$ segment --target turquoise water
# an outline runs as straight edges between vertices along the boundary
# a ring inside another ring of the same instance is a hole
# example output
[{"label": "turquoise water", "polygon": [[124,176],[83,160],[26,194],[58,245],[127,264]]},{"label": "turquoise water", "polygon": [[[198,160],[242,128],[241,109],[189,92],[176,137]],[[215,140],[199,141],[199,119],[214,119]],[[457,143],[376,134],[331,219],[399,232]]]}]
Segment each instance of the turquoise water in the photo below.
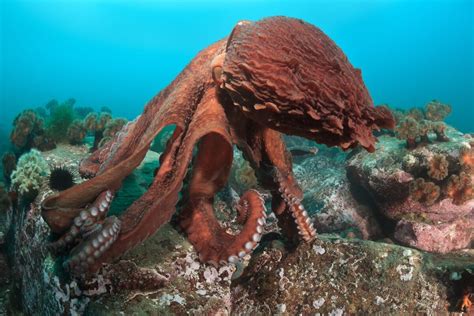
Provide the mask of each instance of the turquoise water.
[{"label": "turquoise water", "polygon": [[361,68],[364,79],[376,103],[388,103],[394,107],[422,106],[432,98],[453,105],[453,112],[447,122],[466,132],[473,132],[472,123],[474,116],[474,76],[473,57],[474,25],[473,1],[196,1],[20,1],[2,0],[1,5],[1,130],[9,130],[14,116],[22,109],[43,105],[53,98],[64,100],[70,97],[76,98],[78,106],[91,106],[97,109],[104,105],[110,107],[116,116],[132,118],[141,113],[144,104],[175,77],[197,52],[213,42],[229,34],[236,22],[243,19],[256,20],[265,16],[284,15],[301,18],[319,27],[341,47],[355,66]]}]

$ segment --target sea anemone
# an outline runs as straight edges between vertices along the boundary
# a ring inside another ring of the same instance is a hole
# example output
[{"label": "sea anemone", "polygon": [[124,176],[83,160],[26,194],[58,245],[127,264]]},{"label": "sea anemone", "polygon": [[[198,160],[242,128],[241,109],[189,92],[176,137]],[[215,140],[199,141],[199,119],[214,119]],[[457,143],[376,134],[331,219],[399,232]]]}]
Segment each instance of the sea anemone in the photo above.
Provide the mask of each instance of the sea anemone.
[{"label": "sea anemone", "polygon": [[91,132],[94,132],[96,129],[96,124],[98,116],[97,113],[91,112],[85,117],[84,121],[84,125],[87,130]]},{"label": "sea anemone", "polygon": [[432,122],[431,126],[437,137],[437,139],[436,140],[440,142],[446,142],[450,140],[445,134],[446,126],[443,122]]},{"label": "sea anemone", "polygon": [[432,182],[427,182],[422,178],[418,178],[410,183],[409,189],[410,195],[412,199],[428,206],[432,205],[436,202],[440,195],[440,189],[437,185]]},{"label": "sea anemone", "polygon": [[418,108],[411,108],[406,115],[406,117],[410,117],[418,121],[424,120],[425,116],[422,109]]},{"label": "sea anemone", "polygon": [[38,142],[34,142],[34,138],[38,135],[44,134],[44,122],[42,118],[38,116],[36,112],[32,110],[23,110],[14,120],[13,124],[13,128],[10,135],[10,140],[13,145],[21,152],[26,151],[34,147]]},{"label": "sea anemone", "polygon": [[446,187],[446,195],[453,199],[454,204],[460,205],[473,198],[474,198],[474,184],[470,175],[466,172],[462,172],[458,175],[452,175],[449,179],[449,181]]},{"label": "sea anemone", "polygon": [[445,156],[441,155],[434,155],[430,160],[428,164],[428,175],[432,178],[436,180],[442,180],[448,176],[448,168],[449,164]]},{"label": "sea anemone", "polygon": [[417,145],[417,138],[419,135],[419,126],[418,122],[414,119],[410,117],[408,117],[402,121],[396,128],[397,138],[401,139],[405,139],[407,142],[407,147],[408,149],[412,149],[416,147]]},{"label": "sea anemone", "polygon": [[425,144],[429,144],[430,142],[428,134],[431,132],[432,128],[432,127],[429,121],[425,120],[421,120],[419,123],[419,131],[420,143]]},{"label": "sea anemone", "polygon": [[104,131],[106,127],[107,123],[109,123],[112,119],[111,113],[103,112],[99,114],[93,113],[89,113],[84,120],[84,124],[83,124],[87,131],[94,133],[94,142],[92,150],[99,148],[99,144],[104,136]]},{"label": "sea anemone", "polygon": [[75,177],[74,175],[67,167],[63,166],[57,166],[52,168],[49,177],[49,187],[54,190],[58,191],[62,191],[67,189],[75,185]]},{"label": "sea anemone", "polygon": [[444,104],[439,102],[435,100],[434,100],[425,105],[425,115],[428,120],[435,121],[442,121],[451,113],[451,109],[450,105]]},{"label": "sea anemone", "polygon": [[77,145],[82,144],[87,132],[86,128],[84,126],[83,122],[79,120],[74,120],[67,130],[67,137],[69,141],[69,143],[73,145]]},{"label": "sea anemone", "polygon": [[459,161],[459,162],[461,166],[464,170],[470,170],[474,169],[474,149],[471,145],[470,147],[464,147],[460,150]]}]

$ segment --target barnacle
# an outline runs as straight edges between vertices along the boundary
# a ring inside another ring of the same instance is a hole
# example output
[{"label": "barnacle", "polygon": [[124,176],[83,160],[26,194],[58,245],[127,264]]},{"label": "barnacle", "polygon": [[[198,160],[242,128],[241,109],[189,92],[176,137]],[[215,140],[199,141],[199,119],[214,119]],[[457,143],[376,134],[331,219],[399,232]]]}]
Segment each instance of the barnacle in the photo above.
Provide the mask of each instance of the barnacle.
[{"label": "barnacle", "polygon": [[432,178],[436,180],[442,180],[448,176],[448,168],[449,164],[445,156],[443,155],[434,155],[430,160],[428,164],[428,175]]},{"label": "barnacle", "polygon": [[433,205],[440,196],[440,189],[437,185],[432,182],[427,182],[422,178],[418,178],[410,183],[409,188],[410,195],[412,199],[424,204],[428,206]]},{"label": "barnacle", "polygon": [[446,195],[453,199],[454,204],[460,205],[473,198],[474,198],[474,184],[471,175],[466,172],[462,172],[458,175],[452,175],[449,179],[448,183],[446,187]]}]

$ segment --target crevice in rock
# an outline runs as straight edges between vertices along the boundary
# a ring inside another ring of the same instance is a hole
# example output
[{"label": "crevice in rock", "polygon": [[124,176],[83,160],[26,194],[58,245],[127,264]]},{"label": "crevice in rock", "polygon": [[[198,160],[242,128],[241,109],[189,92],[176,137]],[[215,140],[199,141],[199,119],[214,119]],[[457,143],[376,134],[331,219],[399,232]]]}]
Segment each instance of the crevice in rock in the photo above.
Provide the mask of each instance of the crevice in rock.
[{"label": "crevice in rock", "polygon": [[387,238],[393,239],[393,237],[397,221],[384,216],[382,212],[380,212],[376,204],[373,200],[369,192],[362,186],[355,183],[348,174],[348,177],[350,181],[350,191],[355,200],[359,203],[366,206],[370,209],[374,219],[379,225],[381,229],[381,236],[376,236],[380,239]]}]

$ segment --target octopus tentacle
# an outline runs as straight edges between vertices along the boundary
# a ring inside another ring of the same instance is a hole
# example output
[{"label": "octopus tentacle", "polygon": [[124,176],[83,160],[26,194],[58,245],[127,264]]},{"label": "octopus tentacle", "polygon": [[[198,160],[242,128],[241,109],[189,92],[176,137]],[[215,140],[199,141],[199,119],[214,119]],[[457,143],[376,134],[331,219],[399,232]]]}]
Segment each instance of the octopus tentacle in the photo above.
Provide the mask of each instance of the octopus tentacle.
[{"label": "octopus tentacle", "polygon": [[[270,176],[273,183],[270,187],[272,193],[273,199],[272,203],[280,225],[287,232],[287,236],[292,236],[295,228],[302,239],[306,241],[310,241],[316,237],[316,232],[312,223],[302,203],[303,197],[303,193],[296,180],[292,171],[292,164],[291,157],[279,132],[267,128],[262,131],[263,154],[266,166],[262,166],[264,169],[269,167],[274,169],[270,172]],[[256,173],[268,177],[268,172],[260,172]]]},{"label": "octopus tentacle", "polygon": [[[174,211],[188,166],[191,161],[194,145],[201,139],[210,132],[221,135],[229,143],[225,115],[215,99],[213,90],[209,90],[200,98],[198,106],[186,128],[178,126],[177,131],[171,139],[163,155],[159,169],[152,183],[146,192],[129,207],[119,218],[121,225],[117,238],[113,239],[104,251],[100,251],[100,256],[86,263],[82,260],[79,275],[85,271],[94,271],[101,267],[102,262],[109,261],[121,255],[154,233],[160,226],[169,221]],[[68,263],[73,270],[76,265],[74,258],[83,259],[79,256],[82,252],[75,252]],[[87,240],[78,246],[84,249],[94,241],[95,231]]]},{"label": "octopus tentacle", "polygon": [[[295,237],[299,236],[306,241],[312,240],[316,236],[316,232],[311,221],[302,203],[303,197],[303,193],[296,180],[293,174],[291,157],[279,132],[262,126],[255,122],[246,118],[232,106],[227,106],[226,110],[231,123],[233,136],[238,140],[237,146],[242,150],[244,158],[248,161],[254,170],[261,185],[272,193],[272,209],[277,217],[279,226],[289,240],[296,241]],[[221,99],[224,104],[229,104],[229,100],[227,100],[225,95],[221,95]]]},{"label": "octopus tentacle", "polygon": [[[209,71],[210,63],[214,56],[221,53],[226,42],[221,40],[200,53],[193,61],[171,84],[148,103],[143,114],[133,123],[129,125],[127,132],[119,133],[110,148],[104,149],[104,156],[93,155],[100,165],[95,177],[87,181],[45,199],[42,204],[43,216],[53,232],[64,233],[72,224],[73,219],[78,215],[83,207],[96,199],[99,194],[109,189],[116,190],[120,187],[123,179],[132,172],[141,162],[145,156],[154,138],[165,126],[174,125],[180,127],[183,131],[187,129],[191,122],[205,92],[210,91],[213,84]],[[208,67],[202,67],[207,63]]]},{"label": "octopus tentacle", "polygon": [[105,219],[105,221],[100,225],[100,229],[94,230],[85,241],[81,243],[72,250],[68,260],[64,262],[65,268],[69,269],[73,275],[79,276],[88,271],[89,267],[107,251],[115,241],[118,238],[121,226],[120,220],[116,216],[112,216]]},{"label": "octopus tentacle", "polygon": [[205,198],[201,198],[197,200],[192,200],[193,209],[187,211],[186,219],[181,222],[181,225],[186,232],[189,240],[193,245],[198,253],[201,261],[215,265],[219,264],[236,263],[243,257],[254,250],[259,244],[265,223],[266,215],[266,211],[265,206],[260,194],[254,190],[249,190],[244,193],[239,201],[239,205],[238,209],[240,217],[244,218],[243,227],[238,235],[233,235],[228,233],[221,227],[214,214],[211,200]]},{"label": "octopus tentacle", "polygon": [[310,218],[302,203],[302,199],[295,196],[292,192],[291,187],[286,184],[288,183],[279,170],[276,170],[275,175],[277,181],[279,185],[279,191],[283,200],[289,208],[291,214],[298,229],[298,233],[305,241],[309,241],[313,240],[316,236],[316,231]]},{"label": "octopus tentacle", "polygon": [[255,248],[260,240],[266,215],[264,203],[259,193],[255,190],[247,191],[239,201],[237,209],[239,213],[238,220],[243,223],[243,227],[238,235],[231,235],[222,228],[215,217],[212,204],[214,195],[223,187],[229,174],[233,155],[231,142],[217,134],[211,132],[200,141],[198,153],[195,160],[186,206],[180,215],[182,228],[187,232],[188,238],[199,254],[202,261],[209,262],[213,264],[230,262],[235,263],[244,256]]},{"label": "octopus tentacle", "polygon": [[100,224],[106,216],[108,210],[113,199],[113,195],[112,191],[108,190],[99,195],[96,201],[80,212],[73,220],[73,225],[57,240],[48,245],[49,249],[54,252],[59,251],[69,245],[74,243],[75,239],[80,236],[83,237],[87,237],[92,232],[101,227]]}]

